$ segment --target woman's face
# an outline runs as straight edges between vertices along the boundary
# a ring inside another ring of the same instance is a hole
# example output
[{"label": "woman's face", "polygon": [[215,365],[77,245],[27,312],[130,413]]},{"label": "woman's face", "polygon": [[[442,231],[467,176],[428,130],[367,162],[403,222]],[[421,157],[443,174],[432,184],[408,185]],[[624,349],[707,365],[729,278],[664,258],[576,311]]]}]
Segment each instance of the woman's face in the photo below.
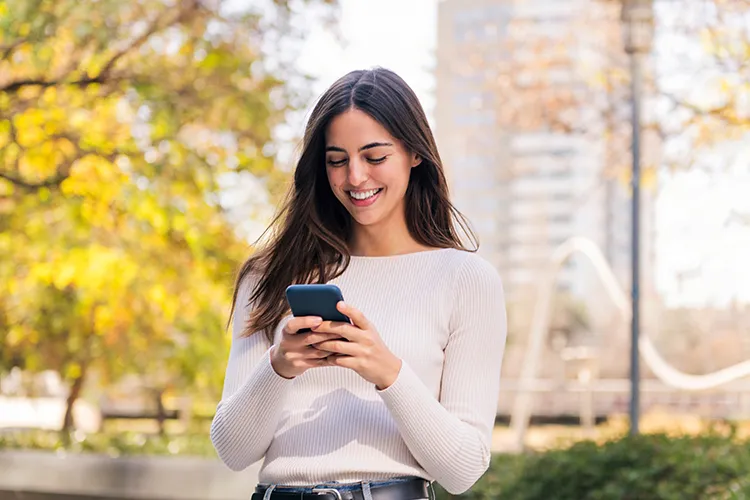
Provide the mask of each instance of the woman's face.
[{"label": "woman's face", "polygon": [[332,120],[326,132],[326,169],[329,183],[334,194],[347,210],[357,224],[364,226],[387,226],[393,223],[403,223],[405,204],[404,200],[409,181],[411,169],[422,161],[415,155],[408,152],[401,142],[392,137],[382,125],[365,113],[356,109],[351,109]]}]

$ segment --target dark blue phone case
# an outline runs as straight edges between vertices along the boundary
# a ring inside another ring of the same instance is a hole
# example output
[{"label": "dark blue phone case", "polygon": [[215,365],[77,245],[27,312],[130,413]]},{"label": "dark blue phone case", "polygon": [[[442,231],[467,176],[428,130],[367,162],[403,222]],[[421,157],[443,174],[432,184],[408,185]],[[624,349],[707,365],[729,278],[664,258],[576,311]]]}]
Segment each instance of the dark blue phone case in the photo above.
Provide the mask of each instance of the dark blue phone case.
[{"label": "dark blue phone case", "polygon": [[331,321],[350,322],[349,318],[337,310],[336,306],[339,301],[343,301],[343,296],[341,291],[336,285],[326,284],[302,284],[300,285],[291,285],[286,290],[286,294],[287,300],[292,312],[295,317],[306,316],[317,316],[326,321]]}]

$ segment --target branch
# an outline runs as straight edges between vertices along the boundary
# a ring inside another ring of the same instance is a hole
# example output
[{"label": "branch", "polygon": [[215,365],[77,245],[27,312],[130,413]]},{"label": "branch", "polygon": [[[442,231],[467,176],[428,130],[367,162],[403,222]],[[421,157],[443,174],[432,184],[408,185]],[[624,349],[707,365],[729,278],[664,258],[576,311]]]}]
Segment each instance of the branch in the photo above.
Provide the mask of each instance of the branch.
[{"label": "branch", "polygon": [[102,78],[99,74],[97,77],[89,77],[77,80],[65,81],[64,79],[54,80],[32,79],[17,80],[6,85],[0,88],[0,92],[11,93],[17,92],[24,87],[36,86],[44,88],[65,85],[77,86],[84,87],[93,84],[97,84],[105,83],[106,79]]},{"label": "branch", "polygon": [[[202,164],[206,167],[208,174],[210,185],[210,189],[215,192],[218,191],[218,186],[215,174],[215,167],[203,156],[194,150],[190,148],[186,148],[188,154],[192,156]],[[192,177],[194,187],[195,186],[199,191],[200,188]]]},{"label": "branch", "polygon": [[117,157],[126,154],[123,150],[115,149],[111,154],[101,154],[95,151],[81,148],[78,143],[78,139],[65,134],[59,134],[47,138],[52,140],[57,139],[65,139],[72,143],[76,149],[78,154],[63,162],[57,166],[55,174],[41,181],[34,182],[23,179],[17,172],[18,158],[16,161],[16,174],[0,171],[0,178],[7,180],[16,186],[27,191],[36,191],[43,188],[56,188],[66,179],[70,176],[73,164],[87,155],[94,155],[105,159],[113,163]]},{"label": "branch", "polygon": [[673,94],[662,92],[662,95],[668,99],[677,106],[685,108],[700,116],[711,116],[719,119],[731,125],[738,126],[746,126],[750,125],[750,119],[742,119],[727,113],[728,112],[736,111],[736,108],[730,105],[726,105],[721,107],[711,108],[705,109],[682,100]]},{"label": "branch", "polygon": [[0,60],[5,60],[9,59],[12,54],[14,50],[27,41],[27,37],[23,37],[4,46],[0,46],[0,52],[3,54],[0,56]]},{"label": "branch", "polygon": [[110,72],[118,60],[142,45],[157,32],[185,20],[187,15],[197,7],[196,1],[181,2],[181,6],[171,20],[165,21],[171,11],[165,10],[153,20],[143,34],[136,38],[112,56],[104,65],[96,76],[67,81],[65,77],[51,80],[30,78],[11,82],[0,88],[0,92],[14,93],[24,87],[35,86],[45,88],[63,85],[67,85],[84,87],[94,84],[102,84],[118,80],[110,77]]},{"label": "branch", "polygon": [[45,188],[57,187],[66,179],[70,176],[70,172],[72,165],[82,156],[75,156],[69,160],[60,164],[57,168],[56,174],[42,181],[36,182],[30,182],[22,179],[22,178],[0,171],[0,178],[7,180],[16,186],[28,191],[36,191]]},{"label": "branch", "polygon": [[7,120],[9,127],[9,134],[11,141],[20,147],[21,147],[18,140],[17,134],[17,130],[14,122],[13,119],[8,119],[10,120]]},{"label": "branch", "polygon": [[[99,77],[108,75],[111,70],[118,60],[130,52],[138,48],[142,45],[153,35],[159,30],[167,28],[180,21],[181,21],[185,12],[181,10],[178,13],[172,20],[161,26],[169,11],[165,10],[153,20],[143,34],[133,40],[126,46],[112,56],[99,73]],[[183,5],[188,2],[181,2]]]},{"label": "branch", "polygon": [[[0,178],[4,179],[21,188],[31,191],[35,191],[47,187],[53,187],[58,185],[69,176],[70,167],[68,165],[67,172],[63,172],[56,175],[43,181],[34,183],[25,181],[17,177],[1,172],[0,173]],[[73,162],[65,162],[69,164]]]}]

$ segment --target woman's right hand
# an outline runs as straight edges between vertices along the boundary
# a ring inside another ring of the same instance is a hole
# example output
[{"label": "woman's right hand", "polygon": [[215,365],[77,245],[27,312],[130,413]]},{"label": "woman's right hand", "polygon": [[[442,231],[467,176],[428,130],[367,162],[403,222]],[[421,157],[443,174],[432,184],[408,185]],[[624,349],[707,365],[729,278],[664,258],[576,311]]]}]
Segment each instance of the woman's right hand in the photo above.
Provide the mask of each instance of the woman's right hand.
[{"label": "woman's right hand", "polygon": [[303,330],[315,328],[322,323],[322,318],[309,316],[295,317],[286,322],[282,330],[282,337],[279,343],[273,346],[271,354],[271,364],[276,373],[285,378],[290,379],[300,375],[310,368],[327,365],[326,357],[331,353],[317,349],[313,345],[321,342],[340,338],[339,334],[308,332],[299,332]]}]

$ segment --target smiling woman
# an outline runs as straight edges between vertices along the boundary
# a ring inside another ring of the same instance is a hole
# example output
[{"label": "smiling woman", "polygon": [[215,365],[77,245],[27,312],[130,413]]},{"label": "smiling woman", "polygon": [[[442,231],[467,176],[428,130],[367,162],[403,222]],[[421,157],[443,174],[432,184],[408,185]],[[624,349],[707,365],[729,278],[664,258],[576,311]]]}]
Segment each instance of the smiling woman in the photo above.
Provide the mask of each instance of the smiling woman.
[{"label": "smiling woman", "polygon": [[[336,82],[319,100],[309,119],[289,198],[272,225],[273,237],[240,269],[233,302],[233,340],[222,398],[212,424],[211,437],[221,459],[231,468],[241,470],[264,457],[255,499],[375,499],[414,500],[429,497],[433,480],[452,493],[467,491],[488,468],[506,334],[506,319],[502,283],[493,267],[465,248],[455,226],[466,228],[465,221],[450,203],[443,169],[432,134],[419,101],[405,82],[391,71],[376,69],[352,72]],[[328,283],[339,286],[347,302],[336,306],[352,323],[330,322],[314,316],[290,317],[284,293],[289,284]]]},{"label": "smiling woman", "polygon": [[[371,234],[375,225],[388,226],[391,231],[397,230],[403,235],[408,235],[404,214],[405,206],[405,195],[409,182],[411,169],[422,163],[416,153],[407,151],[404,145],[391,136],[385,128],[363,111],[352,109],[332,119],[328,129],[326,153],[327,177],[335,195],[359,226],[366,226]],[[373,142],[368,142],[373,138],[380,138]],[[358,253],[357,249],[352,249],[353,253]]]}]

